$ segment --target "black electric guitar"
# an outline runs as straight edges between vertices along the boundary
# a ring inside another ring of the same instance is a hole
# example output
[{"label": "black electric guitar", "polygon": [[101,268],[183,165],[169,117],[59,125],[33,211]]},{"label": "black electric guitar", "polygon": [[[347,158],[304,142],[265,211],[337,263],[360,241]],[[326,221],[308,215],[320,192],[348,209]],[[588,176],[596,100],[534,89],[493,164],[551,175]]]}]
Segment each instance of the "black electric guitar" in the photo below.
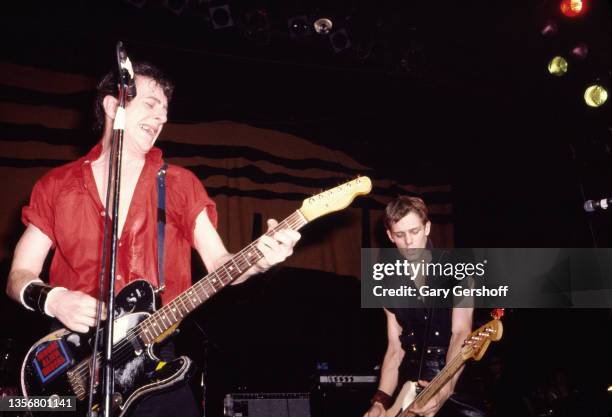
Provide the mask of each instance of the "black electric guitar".
[{"label": "black electric guitar", "polygon": [[[255,241],[243,249],[215,271],[207,275],[172,301],[156,311],[154,290],[146,280],[133,281],[116,295],[115,324],[113,337],[114,379],[114,393],[112,401],[116,414],[122,416],[135,404],[147,395],[165,390],[189,379],[193,371],[192,361],[186,357],[180,357],[170,362],[165,362],[158,358],[154,351],[154,346],[175,331],[182,319],[230,283],[239,277],[264,256],[257,248]],[[90,368],[93,363],[92,350],[94,332],[81,334],[62,329],[48,335],[36,343],[28,352],[21,368],[21,383],[24,396],[45,396],[49,397],[66,396],[76,396],[78,413],[82,415],[86,413],[90,378]],[[372,186],[369,177],[361,177],[304,200],[302,207],[265,234],[272,235],[275,231],[287,228],[297,230],[318,217],[346,208],[357,196],[369,193]],[[101,357],[98,353],[95,366],[100,367]]]},{"label": "black electric guitar", "polygon": [[446,365],[426,387],[421,390],[417,382],[409,381],[404,384],[393,406],[386,411],[385,417],[416,417],[416,414],[409,410],[412,405],[423,407],[433,396],[437,394],[440,390],[459,370],[466,361],[472,358],[477,361],[481,359],[492,341],[497,341],[501,339],[503,331],[503,327],[500,319],[494,319],[471,333],[464,343],[459,353],[451,360]]}]

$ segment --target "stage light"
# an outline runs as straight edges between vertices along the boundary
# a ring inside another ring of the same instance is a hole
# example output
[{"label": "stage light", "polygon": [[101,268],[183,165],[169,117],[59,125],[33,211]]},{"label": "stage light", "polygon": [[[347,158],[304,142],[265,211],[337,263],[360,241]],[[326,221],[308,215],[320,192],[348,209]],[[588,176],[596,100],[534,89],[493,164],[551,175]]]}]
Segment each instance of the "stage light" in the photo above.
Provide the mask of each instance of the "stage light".
[{"label": "stage light", "polygon": [[541,31],[541,34],[545,36],[551,36],[557,33],[558,29],[558,27],[556,23],[552,21],[548,21],[544,26]]},{"label": "stage light", "polygon": [[321,35],[325,35],[329,34],[333,26],[333,24],[331,20],[327,18],[321,18],[317,20],[316,20],[313,25],[316,32]]},{"label": "stage light", "polygon": [[294,38],[298,38],[305,37],[311,34],[311,29],[309,23],[308,25],[308,20],[307,16],[304,15],[300,16],[296,16],[288,19],[288,27],[290,36]]},{"label": "stage light", "polygon": [[214,29],[220,29],[230,27],[234,25],[234,24],[230,10],[229,5],[223,5],[209,8],[209,13],[211,18],[212,24]]},{"label": "stage light", "polygon": [[556,56],[552,58],[548,65],[548,70],[552,75],[559,76],[563,76],[567,72],[568,68],[568,64],[566,59],[561,56]]},{"label": "stage light", "polygon": [[329,38],[333,48],[336,53],[340,52],[351,47],[351,43],[348,34],[345,29],[341,29],[329,34]]},{"label": "stage light", "polygon": [[585,59],[588,54],[588,47],[587,45],[583,43],[579,43],[574,47],[572,48],[571,52],[573,56],[580,59]]},{"label": "stage light", "polygon": [[586,1],[580,0],[563,0],[560,5],[561,12],[568,17],[577,17],[584,14],[587,8]]},{"label": "stage light", "polygon": [[608,92],[602,85],[595,84],[586,88],[584,95],[584,99],[587,105],[591,107],[599,107],[604,104],[607,100],[608,96]]}]

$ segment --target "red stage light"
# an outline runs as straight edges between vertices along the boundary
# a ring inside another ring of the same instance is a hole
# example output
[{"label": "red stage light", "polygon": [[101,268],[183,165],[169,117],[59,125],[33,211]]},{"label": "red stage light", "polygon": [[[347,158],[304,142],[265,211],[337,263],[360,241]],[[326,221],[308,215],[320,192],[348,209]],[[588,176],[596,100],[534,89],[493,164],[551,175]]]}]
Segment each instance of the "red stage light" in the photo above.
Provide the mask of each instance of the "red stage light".
[{"label": "red stage light", "polygon": [[576,17],[582,15],[586,12],[587,6],[586,1],[580,0],[562,0],[560,6],[561,11],[565,16],[570,17]]}]

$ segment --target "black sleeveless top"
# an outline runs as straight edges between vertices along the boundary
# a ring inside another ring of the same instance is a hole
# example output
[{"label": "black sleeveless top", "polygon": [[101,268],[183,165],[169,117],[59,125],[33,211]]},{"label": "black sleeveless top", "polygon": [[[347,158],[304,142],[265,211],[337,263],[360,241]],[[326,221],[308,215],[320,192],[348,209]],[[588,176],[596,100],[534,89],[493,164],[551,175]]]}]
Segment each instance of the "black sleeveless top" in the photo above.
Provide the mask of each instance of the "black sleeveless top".
[{"label": "black sleeveless top", "polygon": [[[387,310],[394,314],[398,323],[403,330],[399,338],[405,354],[400,370],[400,379],[408,379],[412,380],[421,379],[430,380],[445,364],[446,354],[450,341],[452,330],[452,302],[444,305],[438,304],[440,300],[418,297],[410,302],[415,308],[387,308]],[[437,253],[435,262],[446,261],[444,253]],[[397,250],[395,259],[402,259],[401,254]],[[425,279],[425,283],[430,286],[432,282]],[[413,280],[410,286],[417,288]]]},{"label": "black sleeveless top", "polygon": [[420,309],[414,308],[409,308],[387,309],[393,313],[402,329],[402,333],[399,338],[403,349],[406,353],[419,351],[423,348],[432,347],[442,347],[446,349],[450,342],[452,326],[452,308],[424,308]]}]

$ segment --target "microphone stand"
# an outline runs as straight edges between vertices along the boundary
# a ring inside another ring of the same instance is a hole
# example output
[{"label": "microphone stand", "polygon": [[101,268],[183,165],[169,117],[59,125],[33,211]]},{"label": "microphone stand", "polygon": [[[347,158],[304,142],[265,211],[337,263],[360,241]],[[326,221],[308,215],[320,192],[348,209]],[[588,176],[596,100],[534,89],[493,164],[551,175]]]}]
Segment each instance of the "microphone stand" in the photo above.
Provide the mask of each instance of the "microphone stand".
[{"label": "microphone stand", "polygon": [[[109,276],[107,290],[107,316],[104,334],[104,364],[102,384],[103,392],[102,408],[104,417],[111,417],[113,408],[114,378],[113,347],[114,315],[117,247],[118,235],[119,210],[122,154],[124,128],[125,124],[125,107],[130,81],[134,76],[131,64],[123,48],[122,42],[118,42],[116,49],[117,62],[119,67],[118,102],[113,129],[113,135],[109,160],[109,171],[107,195],[106,220],[105,225],[108,226],[108,217],[112,212],[112,230],[110,248]],[[102,274],[106,269],[107,230],[105,226],[104,249],[102,264]],[[112,211],[109,211],[109,199],[112,199]]]}]

